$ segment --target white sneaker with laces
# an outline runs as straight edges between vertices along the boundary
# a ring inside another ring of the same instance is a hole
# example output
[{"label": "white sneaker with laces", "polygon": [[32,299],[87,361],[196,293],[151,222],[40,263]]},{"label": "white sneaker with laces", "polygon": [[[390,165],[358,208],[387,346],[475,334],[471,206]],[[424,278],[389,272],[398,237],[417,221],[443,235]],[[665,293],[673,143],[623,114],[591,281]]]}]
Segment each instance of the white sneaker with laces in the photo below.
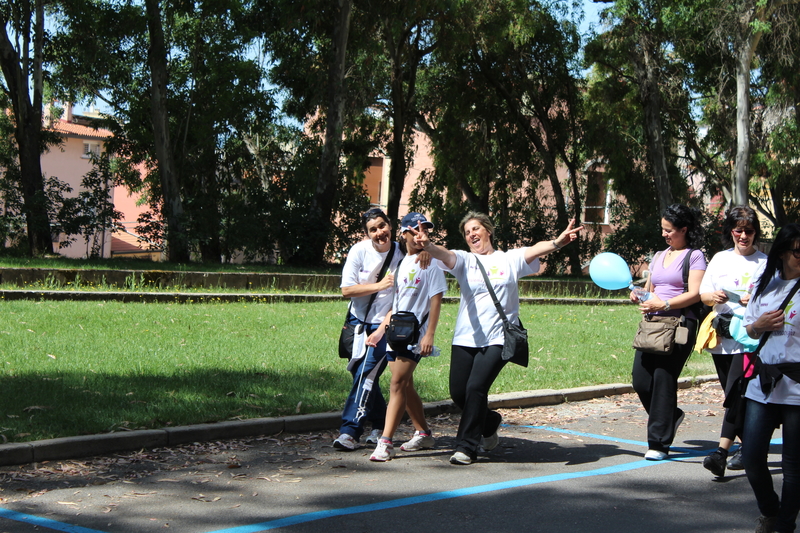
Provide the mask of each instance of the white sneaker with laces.
[{"label": "white sneaker with laces", "polygon": [[370,457],[370,461],[381,462],[385,462],[390,460],[394,457],[396,453],[394,449],[392,444],[379,441],[374,451]]},{"label": "white sneaker with laces", "polygon": [[487,437],[482,437],[480,443],[480,451],[484,452],[488,452],[492,450],[498,446],[499,442],[499,436],[496,430],[491,436]]},{"label": "white sneaker with laces", "polygon": [[417,451],[424,449],[432,449],[435,445],[435,439],[430,435],[422,435],[419,431],[415,431],[414,435],[411,439],[400,446],[401,450],[406,452]]},{"label": "white sneaker with laces", "polygon": [[656,450],[651,449],[646,452],[645,456],[644,456],[646,460],[655,461],[660,461],[665,459],[668,457],[668,453],[662,451]]},{"label": "white sneaker with laces", "polygon": [[451,464],[458,465],[469,465],[473,462],[470,456],[462,452],[458,451],[453,454],[449,460]]},{"label": "white sneaker with laces", "polygon": [[379,440],[382,435],[382,430],[377,429],[373,429],[367,437],[366,436],[365,443],[368,444],[378,444]]},{"label": "white sneaker with laces", "polygon": [[333,441],[333,447],[344,451],[352,451],[358,448],[358,443],[353,437],[348,434],[341,434]]}]

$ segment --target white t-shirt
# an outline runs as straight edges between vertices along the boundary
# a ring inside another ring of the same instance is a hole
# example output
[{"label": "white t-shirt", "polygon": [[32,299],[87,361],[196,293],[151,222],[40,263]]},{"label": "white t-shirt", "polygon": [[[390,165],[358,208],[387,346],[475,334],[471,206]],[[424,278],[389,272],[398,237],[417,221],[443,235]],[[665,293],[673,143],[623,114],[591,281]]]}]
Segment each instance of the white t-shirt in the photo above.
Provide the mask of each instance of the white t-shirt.
[{"label": "white t-shirt", "polygon": [[[417,255],[406,255],[398,267],[396,278],[397,292],[393,307],[393,312],[406,311],[412,311],[421,323],[420,332],[420,339],[425,335],[429,324],[428,320],[422,321],[430,312],[430,299],[437,294],[444,294],[447,290],[447,284],[444,273],[441,269],[444,265],[436,259],[431,258],[431,263],[427,269],[423,270],[416,261]],[[387,350],[392,351],[391,347],[387,345]]]},{"label": "white t-shirt", "polygon": [[[510,323],[519,323],[519,293],[518,282],[519,278],[539,272],[539,259],[534,260],[530,265],[524,259],[525,248],[519,248],[508,252],[496,251],[489,255],[478,255],[464,251],[453,251],[456,255],[456,263],[453,269],[449,270],[457,279],[460,287],[461,299],[452,345],[471,347],[481,347],[504,344],[504,336],[502,322],[490,294],[486,288],[482,274],[477,264],[478,259],[484,267],[497,297]],[[448,270],[443,264],[442,269]]]},{"label": "white t-shirt", "polygon": [[[738,255],[732,248],[715,254],[709,263],[700,286],[700,294],[722,290],[726,290],[737,294],[741,297],[750,292],[764,267],[767,257],[764,253],[757,251],[748,256]],[[741,344],[732,339],[717,338],[721,341],[715,348],[708,350],[714,354],[726,354],[741,353],[745,351]],[[733,313],[743,318],[745,308],[737,302],[730,300],[723,304],[716,304],[713,309],[719,314]]]},{"label": "white t-shirt", "polygon": [[[342,279],[340,287],[348,287],[360,284],[377,283],[377,277],[389,251],[381,253],[375,250],[371,240],[367,239],[355,244],[348,253],[343,270]],[[380,324],[391,307],[393,289],[391,286],[385,290],[378,292],[369,312],[369,316],[364,317],[372,294],[351,298],[351,312],[361,321],[370,324]],[[394,242],[395,251],[387,273],[395,271],[403,256],[398,244]]]},{"label": "white t-shirt", "polygon": [[[760,360],[767,364],[800,363],[800,294],[798,290],[784,309],[785,317],[784,325],[782,330],[772,332],[759,353]],[[745,325],[752,324],[763,313],[777,309],[798,280],[784,280],[776,275],[770,282],[765,291],[748,304],[743,321]],[[800,405],[800,385],[785,375],[776,383],[769,397],[765,396],[761,389],[759,377],[751,379],[747,390],[746,397],[761,403]]]}]

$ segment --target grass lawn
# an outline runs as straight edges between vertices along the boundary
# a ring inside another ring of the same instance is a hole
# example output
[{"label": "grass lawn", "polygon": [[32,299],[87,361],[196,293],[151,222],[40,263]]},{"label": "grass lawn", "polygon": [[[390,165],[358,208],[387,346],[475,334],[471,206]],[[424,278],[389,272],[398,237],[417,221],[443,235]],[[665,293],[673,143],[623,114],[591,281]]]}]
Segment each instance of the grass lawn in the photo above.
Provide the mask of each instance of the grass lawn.
[{"label": "grass lawn", "polygon": [[[345,362],[336,356],[337,338],[347,306],[341,302],[294,304],[240,303],[212,304],[154,304],[99,302],[4,301],[0,337],[0,441],[19,442],[55,437],[248,418],[340,410],[351,385]],[[639,316],[634,306],[524,305],[520,313],[530,335],[531,365],[526,369],[510,364],[496,381],[492,393],[545,388],[560,388],[616,382],[630,383],[631,343]],[[457,304],[444,304],[437,340],[443,356],[423,360],[414,377],[423,401],[447,400],[449,354]],[[715,372],[709,355],[694,355],[684,375],[701,375]],[[383,378],[384,391],[388,391],[388,371]]]}]

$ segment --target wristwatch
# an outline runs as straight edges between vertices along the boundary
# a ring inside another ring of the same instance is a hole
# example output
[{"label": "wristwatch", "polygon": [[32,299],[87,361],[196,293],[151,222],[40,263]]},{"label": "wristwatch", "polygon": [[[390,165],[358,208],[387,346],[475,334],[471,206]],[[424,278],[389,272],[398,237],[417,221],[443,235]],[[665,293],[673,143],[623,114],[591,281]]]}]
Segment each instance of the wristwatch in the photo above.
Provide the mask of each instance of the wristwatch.
[{"label": "wristwatch", "polygon": [[670,311],[671,307],[668,299],[664,303],[665,305],[664,310],[666,311]]}]

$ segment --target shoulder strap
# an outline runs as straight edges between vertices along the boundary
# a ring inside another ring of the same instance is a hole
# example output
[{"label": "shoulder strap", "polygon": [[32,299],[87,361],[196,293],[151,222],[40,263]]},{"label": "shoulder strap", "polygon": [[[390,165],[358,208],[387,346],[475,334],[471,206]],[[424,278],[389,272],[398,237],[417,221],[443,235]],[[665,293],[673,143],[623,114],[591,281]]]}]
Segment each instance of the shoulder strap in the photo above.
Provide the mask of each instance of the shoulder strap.
[{"label": "shoulder strap", "polygon": [[[783,310],[787,306],[789,302],[795,294],[800,288],[800,278],[798,280],[780,305],[779,309]],[[768,338],[773,331],[766,331],[761,335],[758,346],[753,353],[754,355],[758,354]],[[750,358],[754,360],[754,357]]]},{"label": "shoulder strap", "polygon": [[684,257],[683,266],[683,280],[684,288],[683,292],[688,292],[689,288],[688,287],[688,278],[689,274],[691,257],[693,250],[694,249],[688,248],[686,256]]},{"label": "shoulder strap", "polygon": [[475,255],[476,261],[484,279],[487,289],[503,322],[507,323],[508,321],[507,317],[502,308],[498,300],[488,277],[482,264],[476,254],[472,254]]},{"label": "shoulder strap", "polygon": [[[397,244],[393,240],[391,243],[390,249],[378,274],[376,282],[382,280],[385,275],[388,268],[391,263]],[[370,310],[377,296],[377,292],[371,295],[365,314],[365,321],[368,316]]]}]

